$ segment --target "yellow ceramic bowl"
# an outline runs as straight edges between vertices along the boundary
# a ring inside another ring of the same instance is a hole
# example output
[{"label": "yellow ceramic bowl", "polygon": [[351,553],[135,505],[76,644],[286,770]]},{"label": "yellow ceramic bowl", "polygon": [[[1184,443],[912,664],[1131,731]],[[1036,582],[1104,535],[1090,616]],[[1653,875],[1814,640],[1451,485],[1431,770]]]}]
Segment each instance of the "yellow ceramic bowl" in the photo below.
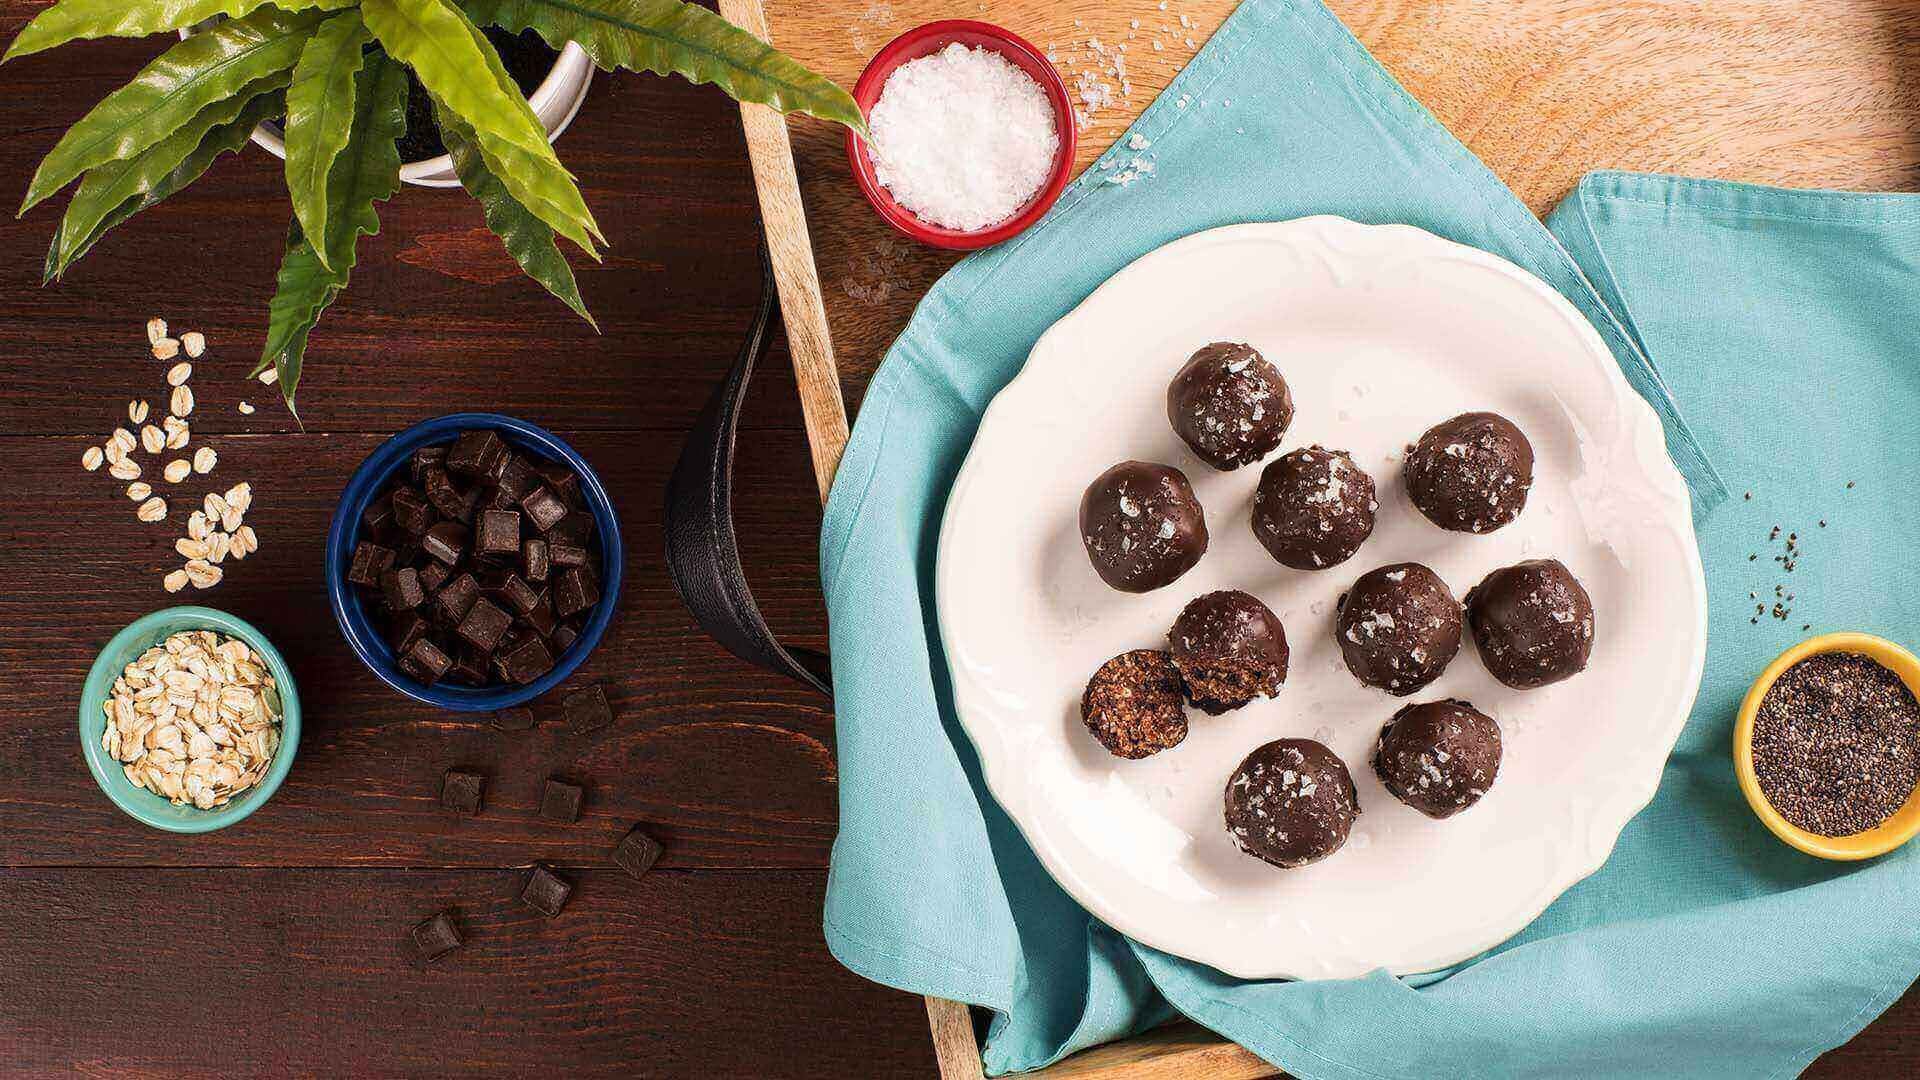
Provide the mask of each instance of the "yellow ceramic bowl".
[{"label": "yellow ceramic bowl", "polygon": [[1860,860],[1882,855],[1905,843],[1920,832],[1920,786],[1912,793],[1902,807],[1884,822],[1869,830],[1846,837],[1828,837],[1803,830],[1787,822],[1764,796],[1753,769],[1752,737],[1755,718],[1763,697],[1782,673],[1803,659],[1819,653],[1844,652],[1864,654],[1895,672],[1916,695],[1920,697],[1920,658],[1900,646],[1871,634],[1851,632],[1822,635],[1802,642],[1783,653],[1756,679],[1741,705],[1734,734],[1734,759],[1740,785],[1755,814],[1780,839],[1805,853],[1832,860]]}]

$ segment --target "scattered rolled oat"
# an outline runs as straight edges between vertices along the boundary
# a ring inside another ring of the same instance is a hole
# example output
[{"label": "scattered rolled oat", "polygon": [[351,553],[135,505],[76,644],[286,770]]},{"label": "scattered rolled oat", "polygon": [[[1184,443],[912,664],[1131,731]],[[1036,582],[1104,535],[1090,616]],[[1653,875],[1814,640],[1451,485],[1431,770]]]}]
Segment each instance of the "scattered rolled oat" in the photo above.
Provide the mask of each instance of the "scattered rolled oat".
[{"label": "scattered rolled oat", "polygon": [[146,326],[147,337],[150,345],[156,345],[168,336],[168,326],[164,319],[157,317],[152,317],[148,322]]},{"label": "scattered rolled oat", "polygon": [[226,532],[216,532],[211,534],[206,542],[209,550],[206,558],[210,563],[217,564],[223,562],[231,550],[231,534]]},{"label": "scattered rolled oat", "polygon": [[[176,633],[129,663],[117,679],[103,708],[106,720],[101,739],[102,748],[122,765],[126,779],[178,804],[211,810],[259,783],[271,766],[280,744],[280,700],[275,682],[264,660],[245,642],[204,630]],[[170,592],[185,587],[175,572],[163,581]]]},{"label": "scattered rolled oat", "polygon": [[129,500],[139,502],[149,497],[152,490],[149,484],[142,481],[135,481],[127,486],[125,493]]},{"label": "scattered rolled oat", "polygon": [[190,429],[188,424],[178,417],[170,415],[163,420],[162,425],[167,434],[166,449],[182,449],[188,445],[190,437]]},{"label": "scattered rolled oat", "polygon": [[203,559],[192,559],[187,562],[184,568],[192,585],[197,589],[208,589],[219,583],[223,576],[222,570]]},{"label": "scattered rolled oat", "polygon": [[130,481],[137,479],[141,474],[141,469],[137,462],[129,458],[123,457],[109,467],[109,475],[119,480]]},{"label": "scattered rolled oat", "polygon": [[89,446],[83,453],[81,461],[84,469],[90,472],[99,470],[104,461],[104,451],[98,446]]},{"label": "scattered rolled oat", "polygon": [[167,513],[167,503],[163,498],[155,496],[147,499],[137,508],[137,516],[140,521],[147,522],[154,522],[164,519]]},{"label": "scattered rolled oat", "polygon": [[203,501],[203,510],[210,521],[219,519],[226,513],[227,505],[222,495],[215,492],[208,492]]},{"label": "scattered rolled oat", "polygon": [[171,386],[177,387],[185,384],[192,375],[192,363],[185,361],[181,361],[170,368],[166,376],[167,383]]},{"label": "scattered rolled oat", "polygon": [[139,446],[138,442],[134,434],[126,428],[116,428],[110,438],[111,445],[116,446],[124,453],[131,453]]},{"label": "scattered rolled oat", "polygon": [[158,454],[165,449],[166,436],[162,429],[152,424],[142,426],[140,433],[141,446],[148,454]]},{"label": "scattered rolled oat", "polygon": [[182,569],[176,569],[163,577],[163,588],[170,593],[179,592],[189,584],[187,573]]},{"label": "scattered rolled oat", "polygon": [[196,509],[191,513],[187,526],[187,534],[189,538],[197,540],[205,538],[209,531],[210,527],[208,520],[203,510]]},{"label": "scattered rolled oat", "polygon": [[174,546],[177,553],[186,559],[205,559],[210,554],[211,548],[209,541],[204,538],[197,538],[189,536],[176,539]]},{"label": "scattered rolled oat", "polygon": [[244,481],[234,485],[223,494],[223,499],[229,507],[243,513],[251,507],[251,485]]},{"label": "scattered rolled oat", "polygon": [[192,460],[192,466],[195,472],[203,474],[211,472],[217,464],[217,454],[211,447],[203,446],[196,450]]},{"label": "scattered rolled oat", "polygon": [[174,416],[184,418],[192,413],[194,406],[194,396],[190,386],[181,383],[173,389],[170,401],[170,410]]},{"label": "scattered rolled oat", "polygon": [[135,399],[129,402],[128,409],[128,415],[130,422],[137,424],[144,423],[149,414],[150,409],[148,401]]},{"label": "scattered rolled oat", "polygon": [[266,385],[272,385],[276,383],[278,379],[277,367],[269,367],[260,373],[258,377],[258,381]]},{"label": "scattered rolled oat", "polygon": [[187,459],[175,459],[167,464],[164,469],[163,476],[168,483],[179,483],[183,481],[191,474],[192,464]]},{"label": "scattered rolled oat", "polygon": [[174,359],[180,353],[180,343],[177,339],[169,338],[163,338],[152,345],[152,355],[157,359],[163,361]]},{"label": "scattered rolled oat", "polygon": [[206,341],[204,335],[197,331],[191,331],[182,335],[180,340],[187,355],[192,358],[198,358],[203,355],[206,347]]},{"label": "scattered rolled oat", "polygon": [[259,545],[256,533],[251,525],[243,525],[233,532],[232,555],[236,560],[244,559],[248,555],[257,550]]},{"label": "scattered rolled oat", "polygon": [[243,400],[238,403],[237,410],[244,415],[251,415],[257,410],[248,402]]}]

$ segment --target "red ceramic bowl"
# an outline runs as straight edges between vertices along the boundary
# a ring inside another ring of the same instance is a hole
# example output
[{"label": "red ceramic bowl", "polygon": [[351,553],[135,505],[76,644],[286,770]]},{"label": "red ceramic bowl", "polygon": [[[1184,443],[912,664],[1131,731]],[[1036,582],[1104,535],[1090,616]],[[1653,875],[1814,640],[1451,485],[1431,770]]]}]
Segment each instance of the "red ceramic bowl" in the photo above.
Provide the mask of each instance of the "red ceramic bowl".
[{"label": "red ceramic bowl", "polygon": [[869,114],[889,76],[899,65],[934,53],[954,43],[995,50],[1036,80],[1046,92],[1052,104],[1059,141],[1052,171],[1042,188],[1013,216],[986,230],[964,232],[926,223],[899,205],[877,179],[863,139],[849,129],[846,149],[857,185],[882,218],[900,233],[932,246],[962,251],[990,246],[1017,235],[1041,217],[1054,204],[1069,179],[1075,157],[1076,141],[1073,113],[1064,82],[1046,58],[1027,41],[1000,27],[974,20],[945,20],[922,25],[896,38],[875,55],[857,81],[853,95],[863,115]]}]

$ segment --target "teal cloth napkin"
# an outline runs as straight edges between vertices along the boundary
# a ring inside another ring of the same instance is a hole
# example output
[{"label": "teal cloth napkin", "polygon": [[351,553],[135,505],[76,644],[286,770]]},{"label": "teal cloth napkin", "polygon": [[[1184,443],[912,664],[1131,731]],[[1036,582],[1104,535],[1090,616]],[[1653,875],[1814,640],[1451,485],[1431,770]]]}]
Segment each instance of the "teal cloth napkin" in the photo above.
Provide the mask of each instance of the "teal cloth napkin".
[{"label": "teal cloth napkin", "polygon": [[[990,1073],[1029,1069],[1185,1013],[1302,1077],[1787,1076],[1864,1027],[1920,973],[1920,857],[1909,849],[1861,866],[1824,863],[1795,853],[1769,836],[1745,808],[1730,767],[1731,716],[1750,678],[1804,631],[1857,628],[1908,641],[1920,618],[1911,560],[1920,547],[1920,483],[1908,459],[1920,433],[1920,348],[1910,318],[1920,307],[1920,198],[1779,190],[1608,172],[1586,178],[1545,227],[1391,78],[1316,0],[1248,0],[1139,122],[1108,161],[1076,182],[1040,227],[958,265],[931,290],[871,383],[829,503],[821,544],[837,693],[841,812],[823,923],[830,950],[852,970],[893,987],[970,1002],[993,1011],[983,1055]],[[972,749],[955,720],[932,607],[936,540],[943,503],[987,402],[1017,372],[1038,335],[1118,268],[1168,240],[1216,225],[1317,214],[1410,224],[1505,256],[1560,290],[1592,320],[1634,385],[1662,416],[1671,454],[1692,488],[1710,598],[1709,651],[1701,694],[1653,804],[1628,825],[1610,861],[1505,945],[1445,973],[1308,982],[1246,982],[1131,942],[1090,917],[1054,884],[983,787]],[[1797,533],[1805,553],[1790,576],[1774,561],[1773,524]],[[1779,582],[1795,593],[1791,618],[1749,620]],[[1137,156],[1154,171],[1116,184]]]}]

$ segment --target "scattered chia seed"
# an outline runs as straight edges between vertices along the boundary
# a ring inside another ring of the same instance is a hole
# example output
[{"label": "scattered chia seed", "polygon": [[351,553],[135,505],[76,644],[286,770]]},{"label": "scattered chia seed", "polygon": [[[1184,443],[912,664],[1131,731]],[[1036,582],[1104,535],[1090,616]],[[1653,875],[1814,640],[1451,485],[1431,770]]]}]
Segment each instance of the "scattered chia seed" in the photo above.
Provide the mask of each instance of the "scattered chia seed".
[{"label": "scattered chia seed", "polygon": [[1920,784],[1920,703],[1896,673],[1866,656],[1853,653],[1821,653],[1800,661],[1781,675],[1763,697],[1753,725],[1752,750],[1756,778],[1766,799],[1786,820],[1798,827],[1828,837],[1850,836],[1875,827],[1897,812]]}]

